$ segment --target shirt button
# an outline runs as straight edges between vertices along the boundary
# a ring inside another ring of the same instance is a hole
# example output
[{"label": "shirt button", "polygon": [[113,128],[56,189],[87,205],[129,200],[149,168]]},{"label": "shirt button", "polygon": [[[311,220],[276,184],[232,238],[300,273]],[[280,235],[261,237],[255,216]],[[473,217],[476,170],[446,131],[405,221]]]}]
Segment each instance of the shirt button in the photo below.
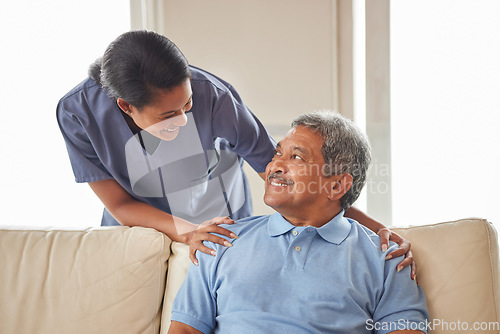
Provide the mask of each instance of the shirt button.
[{"label": "shirt button", "polygon": [[299,252],[300,250],[301,252],[301,247],[297,246],[296,245],[295,250]]},{"label": "shirt button", "polygon": [[299,233],[295,230],[291,232],[293,233],[292,234],[295,236],[299,235],[297,234]]}]

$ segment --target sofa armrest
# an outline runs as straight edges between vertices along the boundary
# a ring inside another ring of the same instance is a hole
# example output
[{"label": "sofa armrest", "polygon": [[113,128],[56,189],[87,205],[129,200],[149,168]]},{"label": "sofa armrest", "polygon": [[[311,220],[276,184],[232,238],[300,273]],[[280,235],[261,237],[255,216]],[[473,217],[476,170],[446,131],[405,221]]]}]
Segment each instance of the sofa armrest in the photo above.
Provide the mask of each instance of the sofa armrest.
[{"label": "sofa armrest", "polygon": [[459,323],[467,323],[469,330],[476,322],[484,326],[492,323],[490,329],[474,331],[484,333],[499,333],[499,329],[493,327],[500,326],[500,294],[498,236],[492,224],[482,219],[464,219],[456,221],[426,225],[392,229],[411,241],[415,260],[417,264],[417,275],[419,283],[424,290],[431,319],[436,325],[431,333],[456,333],[457,329],[451,329]]},{"label": "sofa armrest", "polygon": [[82,230],[23,229],[17,228],[0,228],[0,295],[2,299],[0,306],[0,333],[37,333],[41,334],[68,333],[159,333],[161,309],[165,286],[166,262],[169,256],[169,239],[156,230],[138,227],[118,227],[94,228]]}]

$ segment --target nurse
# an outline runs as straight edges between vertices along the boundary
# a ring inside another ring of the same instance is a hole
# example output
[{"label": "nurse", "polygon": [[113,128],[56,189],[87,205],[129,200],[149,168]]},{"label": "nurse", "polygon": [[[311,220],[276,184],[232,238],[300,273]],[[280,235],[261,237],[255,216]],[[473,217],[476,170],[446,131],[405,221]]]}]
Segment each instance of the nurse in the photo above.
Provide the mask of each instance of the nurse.
[{"label": "nurse", "polygon": [[[252,215],[252,208],[248,184],[242,168],[243,159],[263,178],[267,163],[273,158],[275,143],[263,126],[244,103],[234,88],[227,82],[203,70],[190,65],[176,45],[164,36],[148,31],[131,31],[121,35],[108,46],[102,58],[98,59],[89,69],[89,77],[74,88],[61,99],[57,107],[57,119],[65,141],[76,182],[87,182],[105,206],[101,224],[105,226],[117,225],[150,227],[164,233],[172,240],[189,244],[191,260],[196,263],[195,250],[209,253],[213,251],[202,244],[203,239],[224,245],[225,240],[212,233],[233,237],[230,232],[218,225]],[[401,245],[394,255],[408,254],[401,266],[405,267],[413,263],[409,242],[357,210],[351,208],[346,214],[380,234],[384,245],[389,238]]]}]

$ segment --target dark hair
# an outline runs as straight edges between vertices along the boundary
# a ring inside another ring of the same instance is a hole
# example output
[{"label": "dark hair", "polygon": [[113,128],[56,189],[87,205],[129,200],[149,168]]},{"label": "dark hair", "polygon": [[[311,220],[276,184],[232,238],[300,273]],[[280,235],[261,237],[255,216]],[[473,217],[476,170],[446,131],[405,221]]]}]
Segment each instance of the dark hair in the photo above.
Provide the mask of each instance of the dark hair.
[{"label": "dark hair", "polygon": [[347,173],[351,174],[353,181],[351,188],[343,196],[340,201],[344,210],[348,209],[357,199],[366,181],[368,167],[371,161],[371,149],[367,138],[355,124],[350,120],[335,112],[329,111],[320,111],[299,116],[292,122],[292,127],[302,125],[318,133],[325,139],[321,149],[325,162],[322,170],[325,177]]},{"label": "dark hair", "polygon": [[121,98],[139,109],[151,103],[157,90],[170,90],[178,86],[191,76],[187,60],[174,43],[164,36],[151,31],[138,30],[124,33],[114,40],[107,48],[102,58],[97,59],[89,68],[89,76],[103,87],[113,99]]}]

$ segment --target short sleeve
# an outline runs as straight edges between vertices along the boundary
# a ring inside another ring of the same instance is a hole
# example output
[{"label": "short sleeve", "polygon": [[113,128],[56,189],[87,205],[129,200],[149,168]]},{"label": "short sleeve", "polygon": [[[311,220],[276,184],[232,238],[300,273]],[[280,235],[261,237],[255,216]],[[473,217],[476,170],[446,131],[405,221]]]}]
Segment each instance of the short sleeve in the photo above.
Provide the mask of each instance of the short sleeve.
[{"label": "short sleeve", "polygon": [[[410,276],[410,266],[397,273],[396,267],[403,258],[402,256],[385,262],[383,292],[373,315],[373,322],[375,325],[376,333],[383,334],[398,330],[418,330],[427,333],[426,326],[429,320],[429,316],[423,291]],[[390,251],[395,250],[396,246]]]},{"label": "short sleeve", "polygon": [[84,120],[72,115],[68,112],[68,108],[72,109],[77,108],[85,108],[84,103],[73,101],[70,97],[60,101],[57,107],[57,118],[60,129],[64,138],[70,160],[75,177],[76,182],[91,182],[113,178],[100,161],[96,152],[81,121],[89,122],[89,120]]},{"label": "short sleeve", "polygon": [[[187,275],[174,301],[172,309],[172,321],[177,321],[188,325],[204,333],[209,333],[215,328],[216,311],[216,299],[213,284],[214,274],[215,262],[217,258],[200,252],[198,252],[199,264],[198,266],[191,264]],[[215,249],[218,247],[212,243],[204,242],[210,247]]]},{"label": "short sleeve", "polygon": [[231,150],[246,160],[253,169],[260,173],[265,171],[267,164],[271,161],[274,154],[275,142],[269,134],[262,124],[244,103],[239,95],[233,87],[229,86],[227,91],[221,94],[214,107],[212,126],[214,135],[218,137],[225,138],[231,146]]}]

